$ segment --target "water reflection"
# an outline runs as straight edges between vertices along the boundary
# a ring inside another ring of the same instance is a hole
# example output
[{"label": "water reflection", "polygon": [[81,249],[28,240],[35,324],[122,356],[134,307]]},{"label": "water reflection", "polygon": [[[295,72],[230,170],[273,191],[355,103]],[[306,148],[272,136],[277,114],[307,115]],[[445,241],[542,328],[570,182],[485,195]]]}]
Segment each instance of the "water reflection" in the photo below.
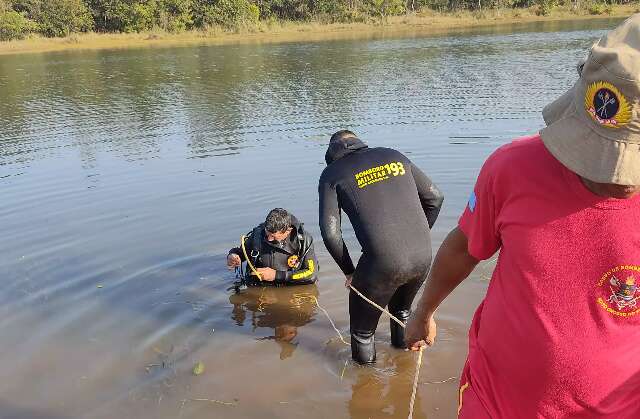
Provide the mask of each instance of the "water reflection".
[{"label": "water reflection", "polygon": [[[396,353],[384,353],[378,360],[375,368],[357,368],[355,372],[357,376],[352,385],[352,397],[348,404],[350,414],[352,419],[368,417],[377,418],[383,417],[396,418],[407,418],[409,411],[409,403],[413,385],[413,381],[416,362],[416,358],[406,353],[394,351]],[[422,412],[423,405],[418,391],[414,406],[414,418],[427,418]]]},{"label": "water reflection", "polygon": [[[350,348],[339,341],[323,313],[317,318],[316,295],[344,335],[349,323],[341,274],[321,244],[315,249],[323,267],[318,287],[254,288],[229,296],[224,258],[250,220],[263,219],[265,207],[286,206],[303,221],[318,240],[316,187],[329,134],[342,127],[354,128],[371,146],[391,146],[405,152],[441,186],[448,198],[434,230],[434,248],[455,222],[468,197],[481,162],[492,150],[512,138],[537,131],[543,124],[539,110],[576,80],[575,63],[613,21],[556,24],[484,29],[470,35],[446,35],[434,38],[347,40],[323,43],[153,49],[2,56],[0,60],[0,232],[0,277],[5,280],[0,296],[0,374],[13,378],[0,383],[0,416],[7,411],[17,418],[37,417],[43,411],[57,418],[196,418],[214,414],[208,404],[180,406],[187,397],[241,401],[220,415],[225,418],[267,417],[298,418],[305,415],[341,418],[406,417],[415,357],[388,347],[388,328],[379,328],[379,365],[373,369],[345,366]],[[467,323],[487,285],[484,281],[463,284],[458,303],[442,308],[442,329],[452,335],[425,356],[423,374],[436,381],[458,374],[465,357]],[[455,382],[436,388],[419,387],[416,411],[428,409],[430,419],[455,417]],[[207,373],[196,377],[190,372],[198,359],[206,363]],[[348,246],[356,246],[352,229],[344,225]],[[249,398],[245,376],[252,377]],[[307,391],[312,376],[314,391]]]},{"label": "water reflection", "polygon": [[298,344],[296,340],[299,328],[313,321],[317,313],[316,299],[319,294],[317,286],[315,284],[304,286],[274,287],[250,287],[245,290],[230,295],[229,301],[233,306],[231,318],[239,326],[244,326],[246,321],[252,328],[252,332],[257,332],[261,328],[273,329],[273,333],[257,340],[272,340],[277,343],[280,348],[280,359],[283,360],[292,356]]},{"label": "water reflection", "polygon": [[[531,95],[541,97],[557,88],[549,69],[563,70],[568,50],[583,50],[594,38],[584,27],[606,27],[611,21],[593,22],[521,26],[517,30],[554,30],[581,27],[575,35],[553,32],[540,35],[533,43],[529,34],[498,35],[506,31],[499,28],[482,29],[484,36],[474,37],[448,36],[426,39],[379,40],[366,43],[349,41],[313,44],[249,45],[148,50],[73,52],[3,57],[0,61],[0,138],[4,149],[0,156],[0,165],[47,158],[54,154],[64,154],[65,148],[79,149],[83,164],[92,168],[99,153],[103,151],[129,161],[162,157],[164,143],[185,142],[195,157],[225,156],[270,140],[332,132],[338,127],[347,126],[365,132],[384,127],[491,119],[508,119],[531,117],[531,103],[536,109],[540,106]],[[505,77],[512,73],[527,77]]]}]

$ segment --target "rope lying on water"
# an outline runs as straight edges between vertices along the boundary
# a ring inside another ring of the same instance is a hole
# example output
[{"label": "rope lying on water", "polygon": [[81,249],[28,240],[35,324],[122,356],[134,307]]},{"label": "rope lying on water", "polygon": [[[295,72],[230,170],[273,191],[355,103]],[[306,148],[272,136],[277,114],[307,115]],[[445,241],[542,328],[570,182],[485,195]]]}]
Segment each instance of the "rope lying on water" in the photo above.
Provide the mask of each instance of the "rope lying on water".
[{"label": "rope lying on water", "polygon": [[311,296],[313,300],[319,309],[321,309],[325,314],[331,325],[336,332],[339,338],[345,345],[350,346],[350,343],[345,340],[342,335],[340,331],[336,326],[326,309],[323,308],[320,304],[318,300],[315,296]]}]

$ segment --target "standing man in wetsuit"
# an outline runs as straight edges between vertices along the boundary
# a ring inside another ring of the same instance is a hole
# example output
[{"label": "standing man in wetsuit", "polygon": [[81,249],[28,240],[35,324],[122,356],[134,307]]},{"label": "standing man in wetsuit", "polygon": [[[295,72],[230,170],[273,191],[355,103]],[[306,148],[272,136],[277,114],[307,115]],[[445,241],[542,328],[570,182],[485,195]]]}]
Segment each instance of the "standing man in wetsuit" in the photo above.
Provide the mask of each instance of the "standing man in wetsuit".
[{"label": "standing man in wetsuit", "polygon": [[241,263],[246,261],[248,266],[246,279],[247,285],[297,285],[314,283],[317,279],[318,263],[314,252],[312,236],[303,229],[303,225],[292,215],[282,208],[275,208],[269,212],[264,223],[257,226],[243,238],[240,247],[231,249],[227,257],[227,267],[231,269],[241,266]]},{"label": "standing man in wetsuit", "polygon": [[[388,306],[391,313],[403,321],[409,317],[412,301],[427,275],[431,261],[431,244],[430,229],[437,219],[444,196],[425,174],[400,152],[387,148],[369,148],[350,131],[342,130],[332,136],[325,158],[327,165],[319,180],[319,211],[321,232],[327,249],[346,276],[345,286],[353,286],[381,306]],[[381,313],[351,290],[349,300],[352,358],[362,364],[374,363],[376,357],[374,335]],[[341,226],[341,209],[349,217],[363,253],[355,269],[342,237]],[[393,346],[405,348],[403,328],[391,321],[391,338]]]}]

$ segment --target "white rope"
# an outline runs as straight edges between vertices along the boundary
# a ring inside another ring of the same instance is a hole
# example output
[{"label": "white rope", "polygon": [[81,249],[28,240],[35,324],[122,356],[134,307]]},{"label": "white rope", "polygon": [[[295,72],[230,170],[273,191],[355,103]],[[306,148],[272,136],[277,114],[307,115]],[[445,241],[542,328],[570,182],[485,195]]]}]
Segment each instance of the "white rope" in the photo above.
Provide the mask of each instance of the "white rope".
[{"label": "white rope", "polygon": [[[421,367],[423,351],[424,347],[420,347],[418,356],[410,402],[408,419],[412,419],[418,383],[420,369]],[[378,309],[382,312],[387,314],[393,320],[404,328],[406,327],[405,324],[385,309],[365,296],[353,286],[349,284],[349,288],[366,301]],[[345,345],[351,345],[343,337],[340,331],[336,326],[326,309],[320,305],[320,304],[316,296],[310,296],[314,301],[318,308],[322,310],[340,339]],[[342,380],[346,366],[346,362],[341,375]]]},{"label": "white rope", "polygon": [[350,290],[351,289],[358,295],[366,301],[381,311],[389,316],[393,320],[397,323],[404,328],[405,328],[405,324],[385,309],[373,301],[368,298],[359,291],[352,285],[349,285]]},{"label": "white rope", "polygon": [[338,335],[341,341],[346,345],[350,346],[350,342],[349,344],[343,337],[341,333],[331,318],[329,314],[320,304],[318,300],[315,296],[312,296],[316,304],[325,314],[331,325]]},{"label": "white rope", "polygon": [[419,375],[422,359],[423,351],[424,347],[421,345],[419,352],[414,379],[411,398],[410,400],[409,411],[408,419],[412,419],[413,417],[414,404],[416,395]]},{"label": "white rope", "polygon": [[[413,419],[413,414],[414,406],[418,383],[419,374],[421,366],[422,360],[423,351],[424,347],[422,345],[419,351],[417,363],[415,372],[413,385],[411,397],[409,407],[409,412],[408,419]],[[406,328],[405,324],[385,309],[374,302],[365,296],[352,285],[349,285],[349,288],[366,301],[378,309],[382,312],[387,314],[393,320],[404,328]]]},{"label": "white rope", "polygon": [[[405,329],[405,324],[385,309],[373,301],[368,298],[353,286],[349,284],[349,288],[366,301],[387,315]],[[312,296],[316,304],[324,313],[329,321],[331,325],[338,335],[341,341],[347,345],[351,345],[343,337],[341,333],[334,323],[326,309],[321,306],[318,300],[315,296]]]}]

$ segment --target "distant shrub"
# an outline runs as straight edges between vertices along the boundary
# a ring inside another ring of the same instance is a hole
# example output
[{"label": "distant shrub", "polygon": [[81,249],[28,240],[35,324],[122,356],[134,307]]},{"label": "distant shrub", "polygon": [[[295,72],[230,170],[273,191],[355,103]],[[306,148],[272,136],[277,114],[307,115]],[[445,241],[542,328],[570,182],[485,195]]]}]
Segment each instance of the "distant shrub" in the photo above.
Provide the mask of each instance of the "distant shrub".
[{"label": "distant shrub", "polygon": [[37,29],[37,25],[32,21],[28,19],[20,13],[12,10],[0,12],[0,41],[4,41],[22,39]]},{"label": "distant shrub", "polygon": [[90,6],[97,30],[124,32],[138,32],[147,31],[158,28],[171,32],[179,32],[194,27],[192,8],[194,0],[87,0]]},{"label": "distant shrub", "polygon": [[199,11],[201,13],[200,18],[203,26],[221,26],[230,29],[236,29],[241,27],[254,25],[258,22],[260,15],[260,9],[254,4],[249,3],[247,0],[218,0],[209,4],[200,4]]},{"label": "distant shrub", "polygon": [[93,29],[93,19],[85,3],[81,0],[15,0],[13,3],[13,9],[17,11],[25,13],[27,17],[37,23],[39,32],[48,37],[61,37],[66,36],[74,32],[84,32]]},{"label": "distant shrub", "polygon": [[612,10],[610,5],[608,5],[604,3],[596,2],[592,2],[592,3],[588,5],[587,10],[589,14],[594,15],[610,14]]},{"label": "distant shrub", "polygon": [[415,3],[418,9],[429,9],[441,12],[448,10],[450,6],[448,0],[416,0]]},{"label": "distant shrub", "polygon": [[153,29],[154,23],[154,19],[156,12],[156,2],[150,2],[148,3],[138,3],[133,5],[128,16],[124,16],[123,23],[123,32],[139,32]]},{"label": "distant shrub", "polygon": [[177,32],[197,28],[207,31],[215,31],[244,28],[255,30],[279,24],[283,21],[322,22],[361,22],[384,21],[390,16],[416,12],[420,15],[430,14],[432,10],[457,14],[462,11],[472,11],[472,16],[481,19],[491,19],[495,14],[490,10],[497,10],[498,15],[503,10],[512,9],[515,17],[521,14],[520,10],[533,7],[536,14],[543,16],[551,14],[556,7],[598,15],[611,13],[613,5],[634,3],[639,0],[406,0],[0,0],[0,39],[14,39],[23,37],[30,32],[39,32],[47,36],[64,36],[93,29],[103,32],[127,32],[160,31]]},{"label": "distant shrub", "polygon": [[158,9],[157,15],[158,26],[170,32],[178,32],[183,31],[192,27],[194,23],[192,13],[192,0],[161,0]]},{"label": "distant shrub", "polygon": [[539,0],[537,6],[536,12],[535,13],[539,16],[548,16],[556,5],[556,0]]},{"label": "distant shrub", "polygon": [[346,11],[346,5],[342,2],[335,1],[331,0],[319,0],[315,2],[316,7],[315,12],[320,15],[331,16],[338,16],[342,14]]},{"label": "distant shrub", "polygon": [[366,10],[370,15],[383,19],[389,16],[400,15],[406,13],[406,4],[404,0],[366,0],[365,3],[367,7]]}]

